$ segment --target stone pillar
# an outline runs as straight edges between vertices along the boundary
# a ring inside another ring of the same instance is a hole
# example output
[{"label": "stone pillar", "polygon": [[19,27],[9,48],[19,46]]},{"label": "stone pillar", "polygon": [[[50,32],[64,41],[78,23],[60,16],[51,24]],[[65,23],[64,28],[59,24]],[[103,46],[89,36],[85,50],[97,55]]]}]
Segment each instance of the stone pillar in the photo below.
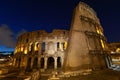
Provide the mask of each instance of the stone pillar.
[{"label": "stone pillar", "polygon": [[15,65],[16,59],[17,58],[14,58],[13,61],[13,67],[17,66]]},{"label": "stone pillar", "polygon": [[40,67],[40,57],[38,57],[38,70]]},{"label": "stone pillar", "polygon": [[41,47],[42,47],[41,43],[39,43],[38,54],[39,55],[40,55],[42,51],[41,52]]},{"label": "stone pillar", "polygon": [[21,69],[23,67],[24,57],[21,57],[20,63],[19,67],[20,66]]},{"label": "stone pillar", "polygon": [[63,51],[63,42],[60,42],[60,50]]},{"label": "stone pillar", "polygon": [[28,62],[28,58],[29,57],[25,56],[25,61],[24,59],[25,63],[24,66],[26,70]]},{"label": "stone pillar", "polygon": [[45,52],[44,50],[45,54],[48,49],[48,42],[45,42]]},{"label": "stone pillar", "polygon": [[47,62],[48,58],[46,56],[44,59],[44,69],[47,69]]},{"label": "stone pillar", "polygon": [[57,69],[57,57],[54,57],[54,69]]},{"label": "stone pillar", "polygon": [[63,67],[63,59],[65,58],[61,57],[59,58],[61,58],[60,63],[61,61],[61,67]]},{"label": "stone pillar", "polygon": [[30,68],[32,69],[34,60],[34,56],[32,59],[31,57],[31,64]]},{"label": "stone pillar", "polygon": [[55,48],[55,52],[57,52],[57,42],[54,43]]}]

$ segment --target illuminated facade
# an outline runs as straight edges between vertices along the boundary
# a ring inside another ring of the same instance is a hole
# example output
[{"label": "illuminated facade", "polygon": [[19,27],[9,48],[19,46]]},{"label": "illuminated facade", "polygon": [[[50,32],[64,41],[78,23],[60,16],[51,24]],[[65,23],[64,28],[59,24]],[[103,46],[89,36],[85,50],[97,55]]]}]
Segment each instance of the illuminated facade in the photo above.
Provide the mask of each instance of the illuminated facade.
[{"label": "illuminated facade", "polygon": [[17,68],[22,68],[29,71],[29,70],[34,69],[39,69],[43,70],[50,69],[56,69],[61,68],[63,64],[64,56],[67,45],[68,40],[68,36],[69,32],[66,30],[53,30],[53,32],[52,33],[48,33],[42,30],[38,30],[40,31],[35,31],[22,34],[24,35],[19,36],[17,41],[16,48],[14,54],[15,54],[14,57],[14,61],[13,66]]},{"label": "illuminated facade", "polygon": [[80,2],[76,8],[75,7],[73,18],[71,25],[70,32],[65,30],[53,30],[53,32],[52,33],[48,33],[42,30],[30,32],[24,34],[20,36],[19,37],[17,41],[16,48],[14,54],[14,60],[13,66],[17,68],[21,68],[28,71],[34,69],[39,69],[44,72],[45,71],[50,69],[54,70],[58,69],[61,71],[63,71],[68,72],[66,71],[73,72],[77,73],[75,72],[82,70],[82,71],[87,70],[97,70],[106,69],[107,67],[106,59],[107,55],[109,52],[106,42],[106,39],[103,33],[103,29],[97,16],[94,10],[91,8],[86,4],[82,2]]}]

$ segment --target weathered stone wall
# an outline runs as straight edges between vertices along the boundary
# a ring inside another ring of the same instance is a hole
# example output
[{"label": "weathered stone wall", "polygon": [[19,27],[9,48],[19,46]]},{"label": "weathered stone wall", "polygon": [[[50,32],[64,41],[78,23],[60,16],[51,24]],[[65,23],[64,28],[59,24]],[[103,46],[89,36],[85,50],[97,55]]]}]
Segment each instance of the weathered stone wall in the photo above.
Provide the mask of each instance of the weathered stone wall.
[{"label": "weathered stone wall", "polygon": [[108,48],[106,44],[106,38],[104,37],[103,30],[100,24],[99,20],[96,15],[95,11],[86,4],[82,2],[80,2],[76,8],[75,8],[72,21],[71,26],[69,37],[68,45],[65,57],[64,67],[65,71],[73,71],[91,69],[95,70],[96,69],[106,68],[105,54],[107,53]]},{"label": "weathered stone wall", "polygon": [[14,54],[13,66],[17,68],[22,68],[26,70],[28,69],[28,70],[36,68],[43,69],[47,69],[49,66],[48,62],[50,62],[49,60],[53,59],[53,63],[51,63],[56,70],[58,66],[58,62],[57,64],[58,61],[62,67],[63,64],[64,56],[65,49],[66,51],[67,43],[68,39],[69,31],[65,30],[54,30],[50,33],[48,33],[43,30],[39,30],[37,31],[36,31],[25,33],[18,37],[18,38],[15,51]]}]

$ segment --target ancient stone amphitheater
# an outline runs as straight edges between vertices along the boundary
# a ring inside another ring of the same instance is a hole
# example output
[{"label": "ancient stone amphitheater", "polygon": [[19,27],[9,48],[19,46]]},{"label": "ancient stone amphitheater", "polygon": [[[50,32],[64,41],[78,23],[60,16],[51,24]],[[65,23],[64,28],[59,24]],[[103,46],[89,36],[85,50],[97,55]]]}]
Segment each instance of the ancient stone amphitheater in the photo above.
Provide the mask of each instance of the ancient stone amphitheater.
[{"label": "ancient stone amphitheater", "polygon": [[47,31],[41,30],[25,33],[19,36],[17,41],[15,50],[14,54],[13,65],[15,68],[18,68],[26,72],[28,72],[36,70],[40,70],[40,74],[45,73],[43,74],[50,72],[50,73],[55,70],[59,76],[60,77],[59,71],[60,73],[61,71],[62,76],[68,75],[70,76],[74,76],[78,74],[84,74],[84,72],[90,72],[98,70],[104,70],[108,69],[108,65],[110,65],[111,64],[105,60],[109,57],[109,50],[106,41],[107,41],[104,35],[102,26],[101,25],[99,19],[96,14],[94,10],[89,6],[86,4],[82,2],[80,2],[74,10],[73,19],[72,19],[70,31],[64,30],[54,30],[50,33],[45,32]]},{"label": "ancient stone amphitheater", "polygon": [[65,30],[54,30],[50,33],[45,32],[47,31],[41,30],[37,30],[39,31],[36,31],[25,33],[20,36],[19,37],[17,41],[15,52],[14,61],[14,65],[15,67],[24,68],[28,70],[28,71],[32,69],[43,69],[41,70],[50,69],[57,69],[62,67],[63,65],[64,56],[66,48],[67,48],[67,44],[68,40],[69,31]]}]

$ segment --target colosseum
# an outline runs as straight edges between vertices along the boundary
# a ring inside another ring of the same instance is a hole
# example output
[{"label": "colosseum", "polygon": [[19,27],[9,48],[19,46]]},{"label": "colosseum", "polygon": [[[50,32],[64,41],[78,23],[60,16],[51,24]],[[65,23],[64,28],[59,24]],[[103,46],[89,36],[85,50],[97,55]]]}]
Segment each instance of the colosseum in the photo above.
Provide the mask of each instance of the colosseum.
[{"label": "colosseum", "polygon": [[106,59],[109,53],[109,49],[108,49],[106,41],[107,41],[103,33],[103,29],[97,16],[95,12],[91,7],[86,4],[82,2],[80,2],[75,9],[74,12],[70,30],[71,31],[55,29],[50,33],[45,32],[47,31],[41,30],[25,33],[18,37],[14,54],[13,66],[17,68],[19,68],[26,71],[40,70],[42,72],[52,72],[53,70],[57,70],[65,72],[74,72],[83,70],[86,71],[102,70],[107,68],[109,63],[106,62]]},{"label": "colosseum", "polygon": [[41,70],[50,69],[57,69],[62,67],[63,65],[64,56],[66,48],[67,48],[67,44],[68,40],[69,31],[65,30],[53,30],[52,33],[47,33],[47,32],[43,30],[39,30],[37,31],[36,31],[25,33],[18,38],[15,51],[14,66],[17,67],[25,69],[29,70],[28,71],[32,69],[43,69]]}]

